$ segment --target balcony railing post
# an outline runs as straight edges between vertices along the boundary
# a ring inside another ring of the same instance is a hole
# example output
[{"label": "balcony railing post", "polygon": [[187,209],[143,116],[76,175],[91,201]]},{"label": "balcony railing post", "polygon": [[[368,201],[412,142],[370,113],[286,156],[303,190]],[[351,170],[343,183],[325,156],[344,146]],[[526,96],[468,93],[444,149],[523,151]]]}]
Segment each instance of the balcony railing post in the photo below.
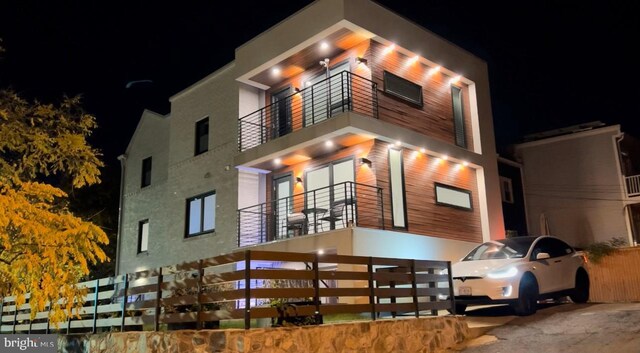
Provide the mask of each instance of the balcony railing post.
[{"label": "balcony railing post", "polygon": [[241,220],[242,212],[243,211],[239,210],[237,212],[237,246],[240,247],[241,239]]},{"label": "balcony railing post", "polygon": [[264,114],[264,110],[260,110],[260,141],[262,145],[265,141],[264,142],[265,135],[264,128],[266,123],[265,121]]},{"label": "balcony railing post", "polygon": [[313,126],[315,123],[315,115],[314,108],[315,110],[314,97],[314,86],[309,87],[311,94],[311,122]]},{"label": "balcony railing post", "polygon": [[346,111],[345,110],[345,101],[344,82],[344,76],[345,72],[342,72],[340,76],[341,92],[341,100],[342,112]]}]

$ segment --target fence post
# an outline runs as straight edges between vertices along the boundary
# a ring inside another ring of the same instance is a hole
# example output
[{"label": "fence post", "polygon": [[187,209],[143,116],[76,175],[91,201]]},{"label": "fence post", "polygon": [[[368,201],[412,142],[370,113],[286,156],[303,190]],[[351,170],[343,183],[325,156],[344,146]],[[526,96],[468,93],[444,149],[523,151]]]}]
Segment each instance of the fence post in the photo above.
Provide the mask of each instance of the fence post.
[{"label": "fence post", "polygon": [[46,329],[45,334],[49,334],[50,332],[50,318],[51,304],[49,301],[48,310],[47,321],[47,325]]},{"label": "fence post", "polygon": [[4,307],[4,297],[0,297],[0,334],[2,331],[1,332],[2,323],[2,319]]},{"label": "fence post", "polygon": [[455,302],[454,289],[452,277],[451,262],[447,260],[447,272],[449,287],[449,299],[451,306],[452,314],[457,315],[456,307]]},{"label": "fence post", "polygon": [[251,251],[246,249],[244,259],[245,257],[245,305],[244,322],[245,330],[250,329],[251,325],[251,320],[250,301],[251,295],[250,291],[251,273]]},{"label": "fence post", "polygon": [[368,256],[368,261],[367,265],[368,275],[369,297],[369,301],[371,308],[371,319],[375,321],[377,316],[375,298],[375,293],[373,273],[373,258]]},{"label": "fence post", "polygon": [[158,270],[157,280],[156,295],[156,302],[154,320],[154,331],[159,331],[159,325],[160,321],[159,318],[161,310],[162,291],[163,275],[162,267],[161,266]]},{"label": "fence post", "polygon": [[198,265],[198,272],[197,295],[196,299],[198,308],[197,315],[196,329],[198,330],[202,329],[202,325],[201,314],[202,313],[201,294],[203,283],[203,276],[204,272],[203,265],[203,260],[199,260]]},{"label": "fence post", "polygon": [[322,318],[320,314],[320,299],[319,276],[319,270],[318,253],[315,253],[314,256],[313,267],[314,275],[313,280],[314,294],[315,316],[315,320],[316,324],[322,324]]},{"label": "fence post", "polygon": [[99,286],[99,279],[96,279],[95,282],[94,300],[93,321],[92,333],[96,334],[97,328],[97,310],[98,306]]},{"label": "fence post", "polygon": [[238,210],[237,213],[237,246],[240,247],[241,240],[241,214],[242,214],[240,210]]},{"label": "fence post", "polygon": [[15,295],[14,297],[14,315],[12,333],[14,334],[16,333],[17,315],[18,311],[18,307]]},{"label": "fence post", "polygon": [[419,316],[419,307],[417,291],[416,273],[415,266],[415,261],[413,258],[411,261],[411,275],[412,287],[413,301],[415,308],[415,317],[418,318]]},{"label": "fence post", "polygon": [[[436,282],[430,281],[428,283],[428,288],[437,288]],[[437,296],[433,296],[433,295],[429,297],[429,301],[432,302],[436,302],[437,300]],[[438,316],[438,310],[434,309],[431,309],[431,315],[436,316]],[[435,274],[435,272],[433,268],[429,268],[427,272],[429,273],[427,274]]]},{"label": "fence post", "polygon": [[[29,317],[29,325],[28,334],[31,334],[32,328],[32,322],[33,320],[31,318],[31,314]],[[30,304],[29,306],[29,313],[30,315],[32,310]],[[32,298],[29,298],[29,302],[30,300]],[[37,315],[37,312],[36,313]]]},{"label": "fence post", "polygon": [[126,331],[125,330],[126,308],[128,299],[127,293],[129,284],[129,276],[128,274],[124,274],[124,278],[123,299],[122,309],[121,320],[121,332],[122,332]]}]

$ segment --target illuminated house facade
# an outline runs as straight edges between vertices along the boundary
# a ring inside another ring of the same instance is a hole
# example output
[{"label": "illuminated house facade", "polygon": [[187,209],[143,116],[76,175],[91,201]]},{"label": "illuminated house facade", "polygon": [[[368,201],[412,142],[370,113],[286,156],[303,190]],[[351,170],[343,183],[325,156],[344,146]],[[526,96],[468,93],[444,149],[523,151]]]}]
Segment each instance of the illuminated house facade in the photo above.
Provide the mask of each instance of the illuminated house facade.
[{"label": "illuminated house facade", "polygon": [[237,49],[234,61],[171,98],[171,113],[165,117],[146,111],[122,160],[123,178],[118,273],[202,258],[244,249],[307,252],[320,251],[353,255],[455,260],[480,241],[504,237],[504,232],[486,63],[458,47],[368,0],[318,0]]}]

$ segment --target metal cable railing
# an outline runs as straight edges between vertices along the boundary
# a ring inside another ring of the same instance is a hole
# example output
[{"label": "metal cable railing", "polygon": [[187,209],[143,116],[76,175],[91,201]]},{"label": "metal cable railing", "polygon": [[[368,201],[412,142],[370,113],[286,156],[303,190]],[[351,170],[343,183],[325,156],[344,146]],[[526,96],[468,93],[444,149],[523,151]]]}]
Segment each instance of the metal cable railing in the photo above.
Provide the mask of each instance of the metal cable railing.
[{"label": "metal cable railing", "polygon": [[382,188],[351,182],[345,182],[303,193],[238,210],[238,247],[257,244],[299,236],[318,233],[355,226],[380,229],[384,229],[384,218],[382,194]]},{"label": "metal cable railing", "polygon": [[344,71],[303,89],[239,119],[238,124],[238,147],[240,152],[247,150],[305,127],[319,123],[346,111],[353,111],[374,118],[378,118],[378,108],[376,84],[368,79],[349,72]]}]

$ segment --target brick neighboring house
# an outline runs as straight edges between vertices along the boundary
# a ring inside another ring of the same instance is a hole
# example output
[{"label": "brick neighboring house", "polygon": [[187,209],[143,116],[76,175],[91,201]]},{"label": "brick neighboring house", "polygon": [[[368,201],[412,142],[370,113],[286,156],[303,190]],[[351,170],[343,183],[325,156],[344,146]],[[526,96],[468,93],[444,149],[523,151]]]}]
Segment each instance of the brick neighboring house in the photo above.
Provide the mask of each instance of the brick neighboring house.
[{"label": "brick neighboring house", "polygon": [[606,126],[599,122],[594,122],[527,136],[531,141],[515,145],[515,157],[522,165],[529,231],[533,234],[544,233],[545,221],[549,233],[564,239],[573,245],[583,247],[597,241],[608,241],[615,237],[622,238],[632,245],[640,240],[640,141],[622,131],[620,125]]},{"label": "brick neighboring house", "polygon": [[238,48],[232,62],[170,98],[171,112],[166,117],[145,110],[125,154],[120,157],[123,173],[117,271],[123,273],[207,257],[243,249],[309,252],[321,251],[341,254],[426,259],[458,259],[478,242],[504,237],[504,230],[486,63],[442,38],[368,0],[318,0]]}]

